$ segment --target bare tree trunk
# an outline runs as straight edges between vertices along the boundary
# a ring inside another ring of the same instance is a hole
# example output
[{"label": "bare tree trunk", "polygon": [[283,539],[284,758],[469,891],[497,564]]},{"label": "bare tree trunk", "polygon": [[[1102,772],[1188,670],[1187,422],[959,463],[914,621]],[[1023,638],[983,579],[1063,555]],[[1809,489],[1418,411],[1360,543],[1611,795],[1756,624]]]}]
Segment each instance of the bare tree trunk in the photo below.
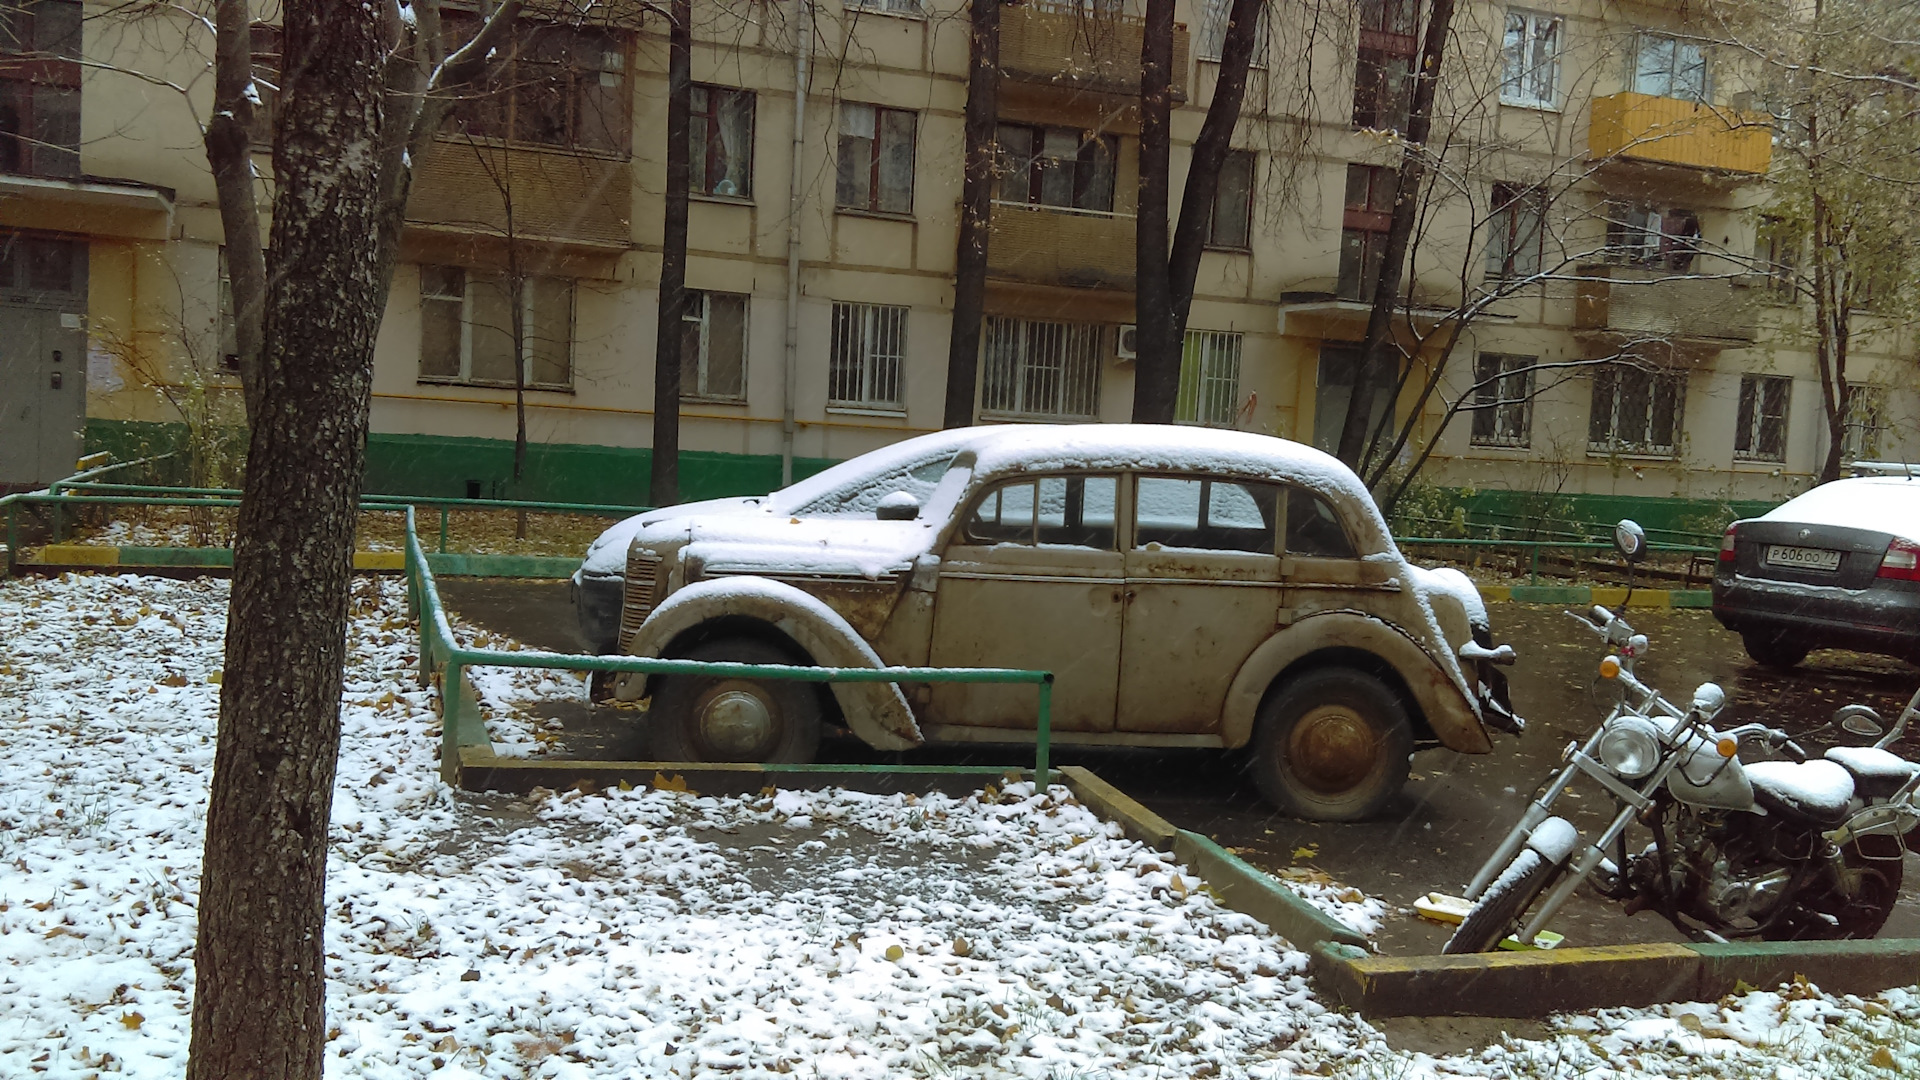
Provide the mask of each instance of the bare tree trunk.
[{"label": "bare tree trunk", "polygon": [[[262,311],[266,285],[265,258],[260,238],[258,198],[252,163],[252,56],[250,18],[247,0],[218,0],[216,9],[214,110],[203,139],[216,188],[224,238],[224,255],[232,298],[238,363],[246,415],[250,419],[258,415]],[[291,70],[290,58],[283,58],[282,67]]]},{"label": "bare tree trunk", "polygon": [[669,46],[663,246],[659,288],[654,390],[654,423],[650,475],[650,502],[658,507],[678,502],[679,409],[682,378],[682,323],[686,308],[685,274],[690,176],[690,0],[672,0]]},{"label": "bare tree trunk", "polygon": [[1454,0],[1433,0],[1419,56],[1396,189],[1395,202],[1381,267],[1361,351],[1362,356],[1336,451],[1338,457],[1351,467],[1362,469],[1362,455],[1369,437],[1371,414],[1388,359],[1394,356],[1390,325],[1399,297],[1408,248],[1416,222],[1419,191],[1426,169],[1425,145],[1430,135],[1433,104],[1454,8]]},{"label": "bare tree trunk", "polygon": [[1174,0],[1147,0],[1142,45],[1140,83],[1141,130],[1136,235],[1136,307],[1137,351],[1132,419],[1137,423],[1172,423],[1178,389],[1180,355],[1173,310],[1169,266],[1170,120]]},{"label": "bare tree trunk", "polygon": [[267,297],[256,403],[235,550],[218,734],[200,893],[192,1035],[187,1075],[198,1080],[320,1078],[324,1045],[324,871],[337,750],[351,551],[364,462],[374,339],[385,300],[375,250],[380,178],[375,155],[350,152],[373,141],[381,129],[384,95],[380,74],[389,44],[377,9],[322,0],[287,0],[284,17],[288,57],[298,58],[275,144],[276,197],[272,240],[277,273]]},{"label": "bare tree trunk", "polygon": [[[1178,221],[1173,232],[1168,274],[1172,314],[1171,338],[1178,346],[1183,342],[1199,266],[1210,228],[1219,175],[1229,153],[1233,132],[1241,113],[1263,0],[1233,0],[1222,48],[1217,82],[1200,132],[1193,145]],[[1178,358],[1174,362],[1176,398],[1178,386]]]},{"label": "bare tree trunk", "polygon": [[1829,441],[1816,482],[1826,483],[1840,478],[1844,456],[1846,430],[1852,391],[1846,376],[1852,312],[1848,270],[1837,260],[1833,214],[1822,191],[1822,126],[1817,111],[1809,114],[1805,125],[1811,200],[1811,257],[1814,263],[1815,341],[1816,368],[1822,392],[1823,413],[1827,423]]},{"label": "bare tree trunk", "polygon": [[970,7],[970,67],[964,119],[964,169],[943,425],[947,429],[973,424],[991,221],[999,78],[999,0],[972,0]]}]

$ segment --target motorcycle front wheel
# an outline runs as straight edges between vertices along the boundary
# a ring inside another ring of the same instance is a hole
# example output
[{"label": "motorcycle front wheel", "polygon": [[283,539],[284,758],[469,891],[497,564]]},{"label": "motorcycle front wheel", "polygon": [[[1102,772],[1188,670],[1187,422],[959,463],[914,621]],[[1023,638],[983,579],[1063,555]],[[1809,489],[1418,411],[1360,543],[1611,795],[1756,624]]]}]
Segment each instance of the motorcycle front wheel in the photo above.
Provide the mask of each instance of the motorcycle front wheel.
[{"label": "motorcycle front wheel", "polygon": [[1555,871],[1556,865],[1531,848],[1523,848],[1481,896],[1443,949],[1443,954],[1467,954],[1495,951],[1503,939],[1518,929],[1521,917],[1543,890]]}]

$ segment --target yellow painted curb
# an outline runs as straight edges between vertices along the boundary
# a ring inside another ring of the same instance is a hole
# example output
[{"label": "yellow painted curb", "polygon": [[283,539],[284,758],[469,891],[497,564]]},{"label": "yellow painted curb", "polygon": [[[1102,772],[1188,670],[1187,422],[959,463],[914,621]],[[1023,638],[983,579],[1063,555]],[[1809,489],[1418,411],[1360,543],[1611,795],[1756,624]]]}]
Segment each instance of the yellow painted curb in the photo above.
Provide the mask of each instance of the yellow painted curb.
[{"label": "yellow painted curb", "polygon": [[38,562],[59,566],[114,566],[119,564],[120,552],[117,546],[61,544],[44,546],[40,549]]},{"label": "yellow painted curb", "polygon": [[1479,590],[1484,602],[1509,602],[1512,598],[1512,589],[1508,586],[1479,586]]},{"label": "yellow painted curb", "polygon": [[373,552],[361,551],[353,554],[352,565],[355,570],[401,570],[405,568],[405,552]]}]

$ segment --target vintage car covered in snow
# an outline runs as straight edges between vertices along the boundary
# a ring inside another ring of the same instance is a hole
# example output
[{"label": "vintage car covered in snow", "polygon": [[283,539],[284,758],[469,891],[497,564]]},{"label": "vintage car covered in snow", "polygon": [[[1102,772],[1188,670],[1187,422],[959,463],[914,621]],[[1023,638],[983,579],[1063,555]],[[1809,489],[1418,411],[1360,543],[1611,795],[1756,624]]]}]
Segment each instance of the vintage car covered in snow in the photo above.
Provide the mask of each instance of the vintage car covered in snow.
[{"label": "vintage car covered in snow", "polygon": [[[1307,446],[1261,435],[1163,426],[1092,425],[977,428],[926,435],[853,460],[771,496],[666,508],[614,526],[575,576],[583,629],[603,650],[655,657],[854,666],[1002,667],[1051,670],[1056,676],[1052,724],[1056,743],[1249,749],[1251,774],[1275,805],[1302,816],[1345,820],[1370,815],[1400,790],[1417,746],[1489,752],[1489,727],[1518,732],[1500,665],[1513,650],[1493,645],[1485,609],[1464,574],[1409,565],[1358,478],[1333,458]],[[814,756],[823,724],[835,723],[882,750],[932,743],[1032,742],[1037,698],[1031,685],[838,683],[631,675],[614,680],[617,697],[646,701],[657,755],[674,760],[804,761]],[[618,606],[605,589],[615,550],[625,547]]]}]

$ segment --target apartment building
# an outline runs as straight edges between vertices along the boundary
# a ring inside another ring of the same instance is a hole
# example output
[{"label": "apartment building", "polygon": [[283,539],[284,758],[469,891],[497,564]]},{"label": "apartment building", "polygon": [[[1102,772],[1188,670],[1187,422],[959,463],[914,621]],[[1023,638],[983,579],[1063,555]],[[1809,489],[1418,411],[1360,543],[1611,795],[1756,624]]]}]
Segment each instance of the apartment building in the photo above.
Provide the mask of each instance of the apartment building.
[{"label": "apartment building", "polygon": [[[1425,478],[1440,485],[1677,500],[1773,500],[1806,486],[1826,449],[1818,383],[1790,303],[1764,271],[1792,257],[1765,228],[1769,135],[1742,123],[1743,89],[1728,57],[1696,43],[1671,6],[1579,0],[1506,4],[1464,3],[1441,95],[1441,156],[1414,258],[1414,291],[1396,330],[1415,346],[1414,378],[1381,411],[1414,418],[1404,459],[1430,449]],[[966,9],[954,0],[695,0],[691,231],[682,401],[683,495],[751,491],[939,425],[950,329],[968,51]],[[462,103],[418,175],[376,358],[369,484],[379,491],[645,501],[664,182],[666,42],[658,14],[618,2],[579,16],[523,19],[511,58],[487,90]],[[184,413],[234,399],[217,211],[197,128],[211,97],[206,28],[169,12],[62,0],[0,0],[0,379],[10,403],[0,426],[0,482],[44,481],[66,472],[80,443],[123,450],[164,442]],[[1186,343],[1178,418],[1331,445],[1345,412],[1386,224],[1416,42],[1414,0],[1272,7],[1211,218]],[[1083,5],[1031,0],[1001,8],[999,157],[976,414],[980,422],[1124,421],[1131,412],[1140,23],[1136,2]],[[1856,452],[1891,456],[1916,449],[1913,344],[1867,315],[1856,342]],[[1174,192],[1216,81],[1226,3],[1188,0],[1177,8]],[[523,365],[530,469],[511,480],[516,355]],[[254,43],[269,106],[279,43],[266,7]]]}]

